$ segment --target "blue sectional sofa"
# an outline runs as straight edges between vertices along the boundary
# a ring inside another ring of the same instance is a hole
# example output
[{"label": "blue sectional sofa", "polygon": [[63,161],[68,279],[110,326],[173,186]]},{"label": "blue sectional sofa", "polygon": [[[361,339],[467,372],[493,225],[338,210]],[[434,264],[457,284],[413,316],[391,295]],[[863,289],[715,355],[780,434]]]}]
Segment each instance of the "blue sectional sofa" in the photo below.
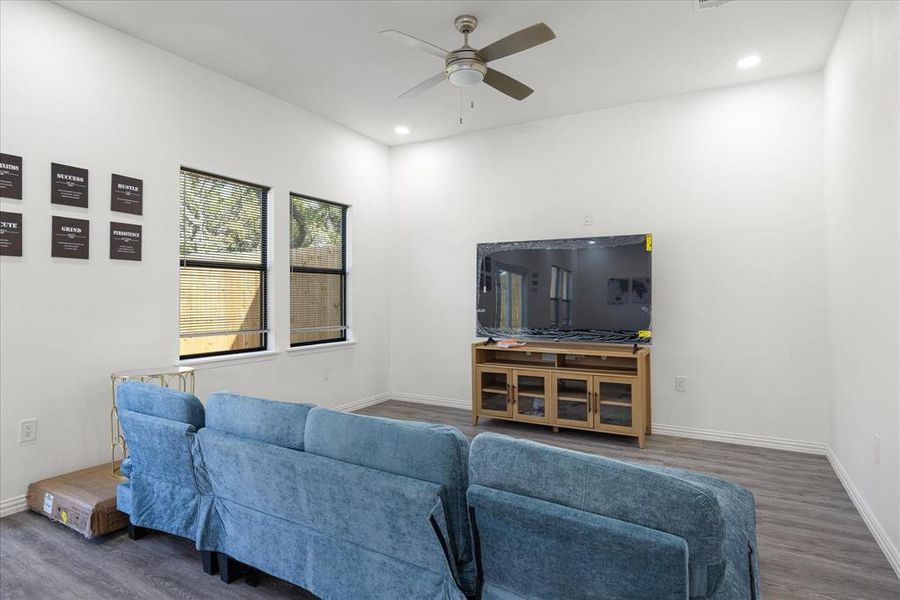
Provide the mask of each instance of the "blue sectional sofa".
[{"label": "blue sectional sofa", "polygon": [[759,599],[753,497],[739,486],[694,473],[634,465],[491,434],[481,434],[471,443],[453,427],[346,414],[302,404],[282,403],[228,393],[211,394],[205,409],[194,396],[130,381],[118,387],[119,414],[130,451],[127,467],[131,480],[119,486],[119,508],[130,515],[132,526],[159,530],[192,539],[204,555],[204,567],[209,573],[234,561],[298,584],[324,599],[411,598],[461,600],[474,597],[502,600],[529,598],[705,598],[719,600]]}]

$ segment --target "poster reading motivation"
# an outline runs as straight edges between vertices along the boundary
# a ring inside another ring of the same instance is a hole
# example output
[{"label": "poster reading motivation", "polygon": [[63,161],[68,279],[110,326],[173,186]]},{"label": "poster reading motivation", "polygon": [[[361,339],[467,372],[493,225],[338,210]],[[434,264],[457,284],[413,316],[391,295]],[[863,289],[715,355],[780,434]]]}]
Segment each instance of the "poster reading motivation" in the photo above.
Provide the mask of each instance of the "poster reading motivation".
[{"label": "poster reading motivation", "polygon": [[88,170],[56,163],[51,164],[51,203],[88,208]]},{"label": "poster reading motivation", "polygon": [[141,261],[142,237],[142,226],[124,223],[110,222],[110,258],[115,259],[124,260]]},{"label": "poster reading motivation", "polygon": [[18,156],[2,153],[0,153],[0,197],[5,198],[22,199],[22,158]]},{"label": "poster reading motivation", "polygon": [[53,216],[51,238],[52,247],[51,256],[55,257],[89,259],[89,221],[57,216]]},{"label": "poster reading motivation", "polygon": [[22,215],[18,213],[0,211],[0,255],[11,256],[22,256]]},{"label": "poster reading motivation", "polygon": [[142,180],[115,174],[111,175],[111,211],[142,215],[142,206],[143,184]]}]

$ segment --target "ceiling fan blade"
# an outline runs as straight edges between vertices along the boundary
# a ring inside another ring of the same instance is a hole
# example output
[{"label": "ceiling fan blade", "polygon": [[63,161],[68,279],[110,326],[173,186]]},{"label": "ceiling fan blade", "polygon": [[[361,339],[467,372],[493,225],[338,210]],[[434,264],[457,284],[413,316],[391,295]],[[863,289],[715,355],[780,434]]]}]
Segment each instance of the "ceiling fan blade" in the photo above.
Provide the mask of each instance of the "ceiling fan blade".
[{"label": "ceiling fan blade", "polygon": [[399,98],[406,99],[415,97],[430,88],[447,79],[447,74],[443,71],[442,71],[432,77],[422,82],[399,96]]},{"label": "ceiling fan blade", "polygon": [[494,69],[488,68],[487,72],[484,78],[483,82],[497,90],[517,100],[522,100],[533,93],[533,89],[522,83]]},{"label": "ceiling fan blade", "polygon": [[521,30],[494,42],[478,51],[479,55],[487,62],[526,50],[556,38],[553,31],[543,22]]},{"label": "ceiling fan blade", "polygon": [[379,33],[393,40],[413,48],[432,54],[446,60],[448,52],[438,46],[396,30],[386,30]]}]

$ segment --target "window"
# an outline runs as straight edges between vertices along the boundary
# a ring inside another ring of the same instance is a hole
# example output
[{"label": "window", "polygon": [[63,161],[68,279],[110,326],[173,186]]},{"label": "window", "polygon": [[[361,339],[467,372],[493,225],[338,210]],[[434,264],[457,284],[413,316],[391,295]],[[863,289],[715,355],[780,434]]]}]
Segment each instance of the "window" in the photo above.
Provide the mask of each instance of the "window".
[{"label": "window", "polygon": [[291,346],[298,346],[347,340],[346,304],[347,264],[346,249],[346,206],[318,199],[292,194],[290,198],[290,304]]},{"label": "window", "polygon": [[264,350],[267,345],[267,222],[266,201],[269,188],[182,168],[180,179],[181,216],[180,221],[180,357],[188,358]]}]

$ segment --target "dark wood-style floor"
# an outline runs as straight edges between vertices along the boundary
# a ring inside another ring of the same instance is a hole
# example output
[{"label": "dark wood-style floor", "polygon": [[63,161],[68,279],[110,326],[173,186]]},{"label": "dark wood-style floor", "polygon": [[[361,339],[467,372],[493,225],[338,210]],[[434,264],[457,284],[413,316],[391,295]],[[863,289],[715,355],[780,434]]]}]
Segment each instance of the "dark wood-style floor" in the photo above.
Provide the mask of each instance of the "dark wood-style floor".
[{"label": "dark wood-style floor", "polygon": [[[884,600],[900,598],[900,583],[824,457],[663,436],[650,436],[645,450],[638,449],[634,440],[576,431],[553,432],[543,427],[495,420],[482,420],[478,427],[471,427],[469,411],[394,401],[390,401],[362,410],[362,414],[445,423],[458,427],[470,437],[482,431],[493,431],[610,457],[708,472],[747,487],[756,495],[761,572],[766,600]],[[88,543],[76,533],[41,516],[27,512],[0,519],[0,599],[85,598],[98,599],[117,598],[285,598],[310,599],[308,592],[267,576],[256,589],[239,581],[228,586],[202,573],[198,555],[189,541],[162,534],[151,534],[135,543],[121,533]]]}]

